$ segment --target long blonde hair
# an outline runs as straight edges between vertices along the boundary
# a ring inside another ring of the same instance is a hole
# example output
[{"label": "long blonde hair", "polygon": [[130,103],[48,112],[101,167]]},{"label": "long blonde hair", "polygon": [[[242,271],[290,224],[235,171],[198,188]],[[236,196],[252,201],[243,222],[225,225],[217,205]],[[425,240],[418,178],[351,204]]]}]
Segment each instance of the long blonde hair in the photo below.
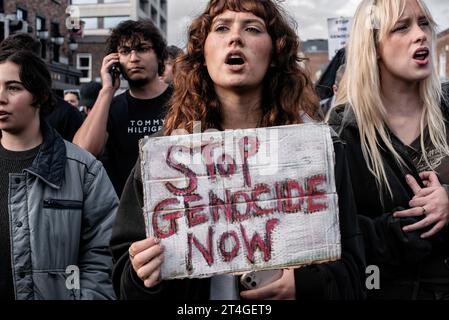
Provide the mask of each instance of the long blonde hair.
[{"label": "long blonde hair", "polygon": [[[347,104],[354,113],[359,128],[362,152],[368,168],[375,177],[379,190],[387,189],[391,197],[393,197],[392,191],[387,178],[380,150],[385,147],[394,157],[400,166],[405,166],[405,163],[393,147],[386,122],[386,110],[381,98],[381,83],[379,71],[377,48],[379,43],[388,35],[403,13],[405,6],[405,0],[363,0],[356,11],[346,57],[346,70],[338,91],[337,104]],[[443,155],[449,155],[449,149],[446,139],[446,131],[440,106],[442,97],[441,86],[438,76],[436,64],[434,63],[431,76],[419,82],[419,92],[423,105],[423,109],[420,121],[421,149],[423,157],[431,169],[424,143],[424,130],[427,123],[430,140],[438,152]],[[416,0],[422,11],[428,20],[432,31],[432,60],[435,63],[436,25],[429,11],[422,0]]]}]

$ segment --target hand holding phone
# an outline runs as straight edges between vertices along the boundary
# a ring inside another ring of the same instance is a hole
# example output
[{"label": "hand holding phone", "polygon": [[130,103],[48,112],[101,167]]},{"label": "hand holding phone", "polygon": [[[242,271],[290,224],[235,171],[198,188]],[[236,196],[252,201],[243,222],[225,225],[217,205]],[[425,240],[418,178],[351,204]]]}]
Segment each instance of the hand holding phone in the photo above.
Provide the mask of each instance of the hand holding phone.
[{"label": "hand holding phone", "polygon": [[109,71],[110,74],[112,79],[112,85],[114,88],[116,79],[120,74],[120,68],[118,64],[116,63],[114,63],[111,67]]},{"label": "hand holding phone", "polygon": [[263,287],[281,278],[283,274],[283,269],[276,269],[278,270],[273,270],[255,271],[243,274],[240,279],[241,285],[247,289],[255,289]]}]

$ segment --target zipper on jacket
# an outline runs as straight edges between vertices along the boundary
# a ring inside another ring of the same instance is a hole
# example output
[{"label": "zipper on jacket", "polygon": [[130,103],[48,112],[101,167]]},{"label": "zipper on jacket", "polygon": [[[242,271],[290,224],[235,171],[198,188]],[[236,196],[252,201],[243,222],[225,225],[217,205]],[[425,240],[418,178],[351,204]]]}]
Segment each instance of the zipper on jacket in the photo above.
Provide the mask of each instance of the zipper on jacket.
[{"label": "zipper on jacket", "polygon": [[43,206],[44,208],[63,209],[82,209],[83,205],[82,201],[71,200],[51,199],[45,199],[43,202]]}]

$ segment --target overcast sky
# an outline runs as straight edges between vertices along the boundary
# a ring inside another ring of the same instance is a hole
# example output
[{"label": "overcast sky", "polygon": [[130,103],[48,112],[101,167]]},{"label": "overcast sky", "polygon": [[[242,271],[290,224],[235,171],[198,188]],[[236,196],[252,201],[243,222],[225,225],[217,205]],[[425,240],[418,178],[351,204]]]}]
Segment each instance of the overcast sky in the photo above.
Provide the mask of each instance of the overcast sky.
[{"label": "overcast sky", "polygon": [[[299,35],[302,40],[324,38],[328,38],[327,25],[327,18],[340,17],[349,17],[353,15],[357,6],[362,0],[285,0],[283,5],[287,10],[297,21]],[[193,18],[199,14],[205,7],[208,0],[168,0],[168,43],[177,45],[184,48],[186,40],[187,28]],[[435,19],[440,27],[440,31],[449,28],[449,0],[425,0]]]}]

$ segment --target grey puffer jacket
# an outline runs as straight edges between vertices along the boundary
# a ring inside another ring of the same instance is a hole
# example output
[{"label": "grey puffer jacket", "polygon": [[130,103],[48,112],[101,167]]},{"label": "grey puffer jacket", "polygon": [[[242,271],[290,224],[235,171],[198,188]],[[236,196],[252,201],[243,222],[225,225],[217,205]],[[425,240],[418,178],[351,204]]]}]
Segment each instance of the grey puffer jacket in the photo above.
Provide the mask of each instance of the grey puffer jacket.
[{"label": "grey puffer jacket", "polygon": [[118,200],[111,183],[101,163],[86,151],[62,139],[57,132],[42,122],[43,143],[31,167],[18,174],[10,174],[9,195],[9,206],[12,271],[15,295],[16,300],[65,299],[115,299],[111,281],[112,261],[108,247],[113,222],[118,204]]}]

